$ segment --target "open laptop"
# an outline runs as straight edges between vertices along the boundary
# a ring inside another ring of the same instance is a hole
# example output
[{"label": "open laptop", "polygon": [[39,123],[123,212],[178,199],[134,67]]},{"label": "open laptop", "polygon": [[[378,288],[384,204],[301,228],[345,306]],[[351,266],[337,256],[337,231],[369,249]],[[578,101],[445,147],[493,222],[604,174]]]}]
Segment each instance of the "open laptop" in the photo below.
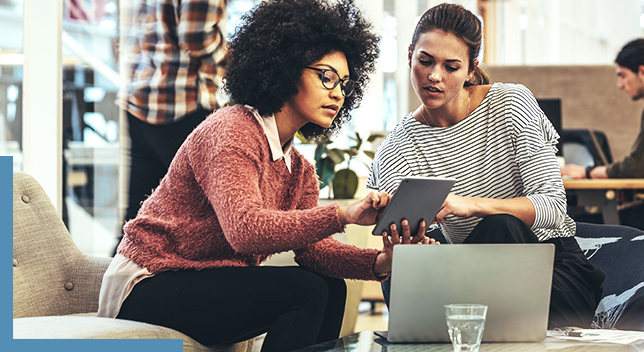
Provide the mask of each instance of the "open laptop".
[{"label": "open laptop", "polygon": [[450,342],[443,307],[446,304],[472,303],[489,305],[482,341],[491,342],[521,342],[542,341],[546,336],[554,256],[554,244],[452,244],[448,245],[398,245],[394,247],[391,280],[388,332],[376,332],[391,342]]}]

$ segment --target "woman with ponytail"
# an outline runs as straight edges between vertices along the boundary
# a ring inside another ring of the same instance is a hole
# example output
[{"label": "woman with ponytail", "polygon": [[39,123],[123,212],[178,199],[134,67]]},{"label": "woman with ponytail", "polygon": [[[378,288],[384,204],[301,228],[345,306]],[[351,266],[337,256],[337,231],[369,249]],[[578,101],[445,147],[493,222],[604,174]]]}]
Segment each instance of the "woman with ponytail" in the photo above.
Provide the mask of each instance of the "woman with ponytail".
[{"label": "woman with ponytail", "polygon": [[[489,78],[479,66],[478,58],[482,40],[482,25],[478,18],[459,4],[442,4],[428,10],[418,22],[408,52],[412,86],[421,102],[420,106],[404,117],[378,149],[367,185],[372,189],[393,194],[402,179],[409,176],[451,177],[458,179],[435,219],[447,243],[551,243],[556,246],[549,323],[549,328],[572,326],[589,328],[602,293],[603,272],[589,263],[575,240],[576,224],[567,214],[566,198],[555,153],[558,134],[539,107],[534,96],[526,87],[517,84],[489,83]],[[384,294],[388,297],[388,280],[383,283]]]}]

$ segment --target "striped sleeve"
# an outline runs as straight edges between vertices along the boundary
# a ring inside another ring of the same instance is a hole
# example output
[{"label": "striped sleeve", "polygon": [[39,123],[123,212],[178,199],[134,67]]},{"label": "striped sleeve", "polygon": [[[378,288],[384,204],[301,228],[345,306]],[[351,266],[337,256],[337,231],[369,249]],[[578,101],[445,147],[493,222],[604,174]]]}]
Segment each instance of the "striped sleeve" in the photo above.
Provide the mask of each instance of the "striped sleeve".
[{"label": "striped sleeve", "polygon": [[531,92],[525,86],[517,85],[517,89],[512,90],[512,96],[506,100],[511,118],[512,126],[510,134],[514,136],[515,160],[518,165],[524,189],[524,195],[533,203],[535,210],[535,218],[533,226],[533,230],[544,228],[557,229],[563,226],[567,209],[566,196],[555,154],[556,150],[555,146],[559,137],[554,128],[540,108]]},{"label": "striped sleeve", "polygon": [[390,195],[394,194],[398,186],[403,178],[414,175],[408,163],[408,158],[402,157],[399,154],[404,151],[411,154],[412,150],[407,144],[407,140],[401,126],[398,126],[393,132],[389,134],[379,147],[374,158],[368,178],[366,186],[371,189],[381,192],[385,192]]}]

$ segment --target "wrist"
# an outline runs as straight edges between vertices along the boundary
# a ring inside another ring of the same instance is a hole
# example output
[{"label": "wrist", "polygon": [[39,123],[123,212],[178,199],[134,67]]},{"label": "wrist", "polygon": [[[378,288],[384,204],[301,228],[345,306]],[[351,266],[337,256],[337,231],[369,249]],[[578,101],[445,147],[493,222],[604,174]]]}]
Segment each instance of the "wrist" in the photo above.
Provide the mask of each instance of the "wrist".
[{"label": "wrist", "polygon": [[391,273],[392,272],[383,272],[385,273],[378,274],[374,273],[375,278],[379,280],[383,280],[383,281],[387,279]]},{"label": "wrist", "polygon": [[379,278],[385,277],[389,275],[391,270],[391,266],[386,264],[386,260],[384,257],[385,254],[383,252],[379,252],[376,257],[373,267],[374,277],[375,275],[378,279]]},{"label": "wrist", "polygon": [[585,176],[587,179],[591,179],[592,177],[591,178],[591,173],[594,168],[594,166],[588,166],[585,171]]},{"label": "wrist", "polygon": [[338,220],[343,227],[347,225],[348,224],[346,218],[346,210],[344,206],[339,206],[338,209]]}]

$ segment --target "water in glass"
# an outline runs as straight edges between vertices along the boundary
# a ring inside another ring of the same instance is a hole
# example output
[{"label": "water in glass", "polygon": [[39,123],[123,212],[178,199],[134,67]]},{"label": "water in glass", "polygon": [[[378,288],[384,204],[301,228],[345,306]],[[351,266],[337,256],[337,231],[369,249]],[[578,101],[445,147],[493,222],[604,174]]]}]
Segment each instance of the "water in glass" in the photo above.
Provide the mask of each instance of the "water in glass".
[{"label": "water in glass", "polygon": [[455,352],[466,351],[470,351],[474,352],[478,351],[484,329],[485,317],[480,315],[451,315],[447,317],[447,322],[450,339],[452,340]]}]

